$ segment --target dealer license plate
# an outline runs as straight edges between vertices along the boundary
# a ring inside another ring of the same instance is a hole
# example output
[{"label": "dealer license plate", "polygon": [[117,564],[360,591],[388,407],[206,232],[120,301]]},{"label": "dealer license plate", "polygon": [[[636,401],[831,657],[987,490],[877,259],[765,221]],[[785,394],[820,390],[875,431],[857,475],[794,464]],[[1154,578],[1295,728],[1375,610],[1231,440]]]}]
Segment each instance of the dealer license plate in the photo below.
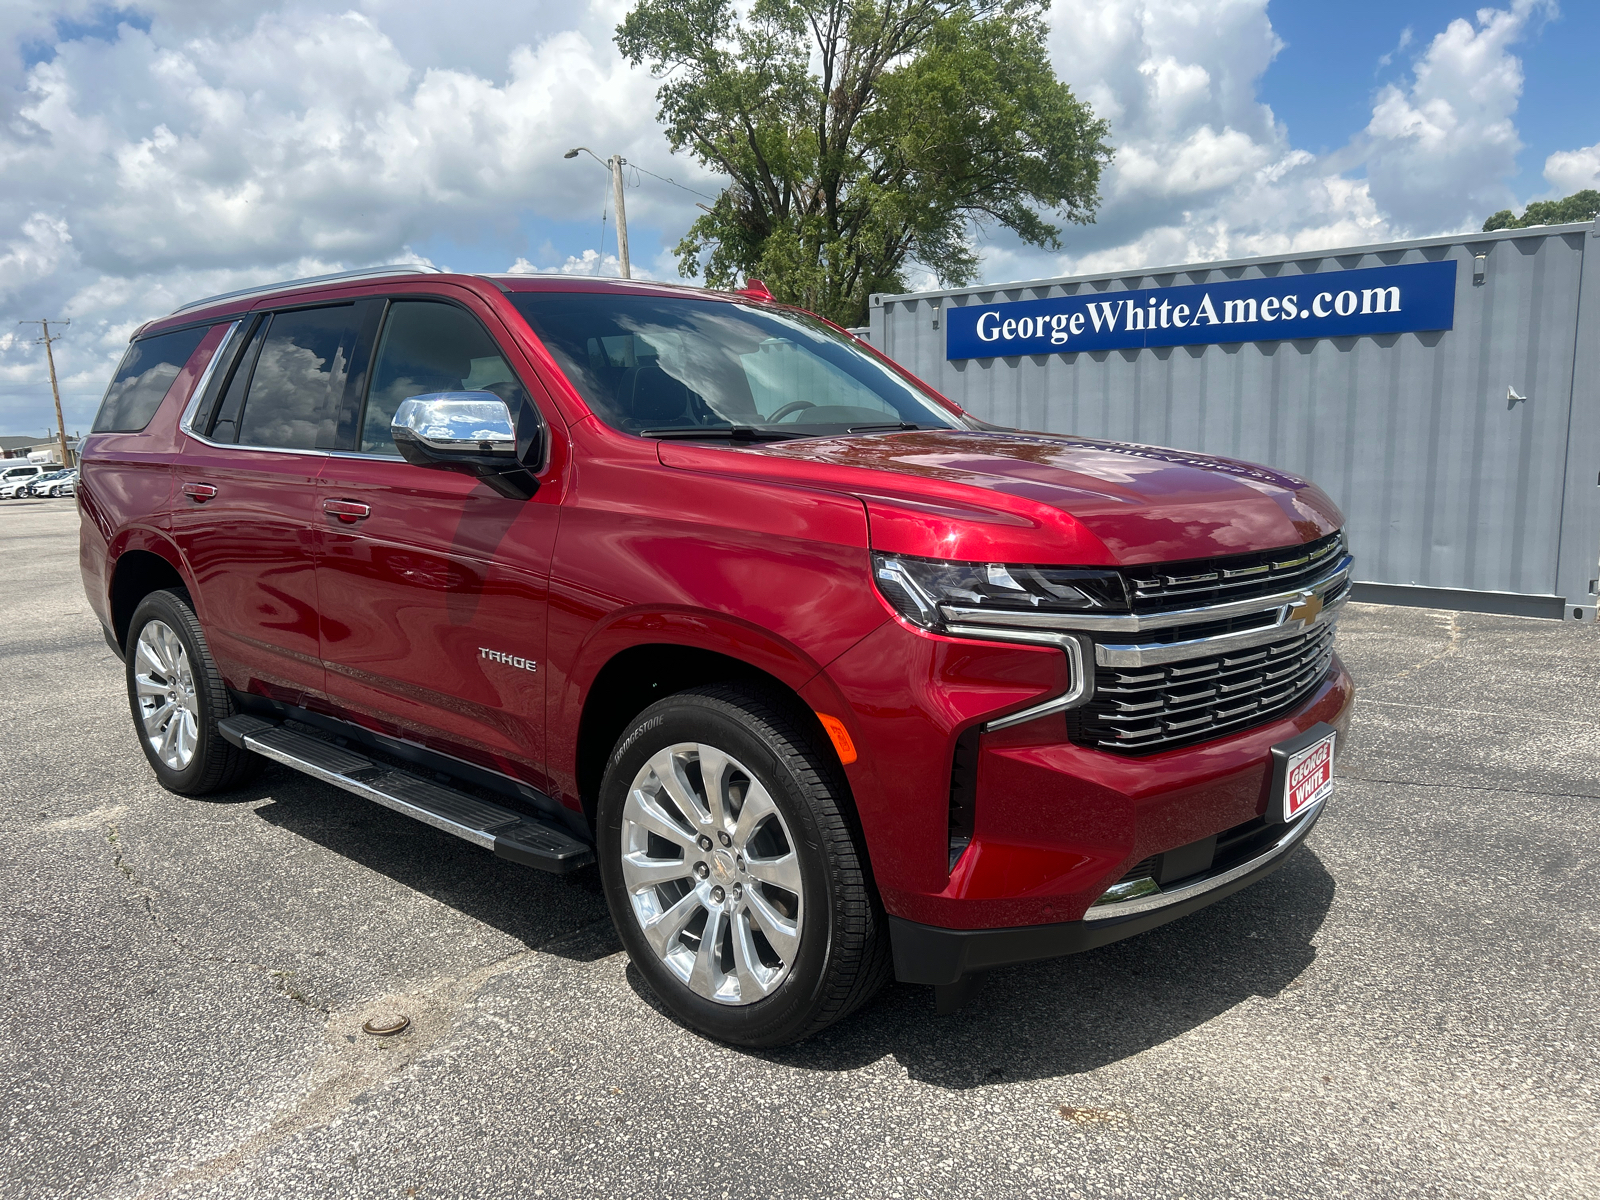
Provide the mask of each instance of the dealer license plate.
[{"label": "dealer license plate", "polygon": [[1285,820],[1292,821],[1304,811],[1327,797],[1333,791],[1333,761],[1336,733],[1331,733],[1310,747],[1290,756],[1287,763],[1283,812]]},{"label": "dealer license plate", "polygon": [[1328,797],[1333,789],[1333,766],[1337,732],[1330,726],[1321,723],[1305,733],[1273,747],[1272,795],[1268,807],[1267,818],[1269,822],[1290,823]]}]

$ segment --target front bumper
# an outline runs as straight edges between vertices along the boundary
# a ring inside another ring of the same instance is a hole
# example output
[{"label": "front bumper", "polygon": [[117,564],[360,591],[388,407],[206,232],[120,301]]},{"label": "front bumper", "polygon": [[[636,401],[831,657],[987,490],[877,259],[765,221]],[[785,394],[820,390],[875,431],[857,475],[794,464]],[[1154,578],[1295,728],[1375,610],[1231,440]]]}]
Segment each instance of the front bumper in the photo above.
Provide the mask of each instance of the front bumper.
[{"label": "front bumper", "polygon": [[896,978],[902,982],[945,987],[958,984],[970,975],[996,968],[1091,950],[1149,930],[1196,911],[1254,883],[1285,864],[1316,823],[1327,803],[1326,799],[1290,825],[1267,848],[1249,859],[1130,900],[1089,909],[1089,919],[1057,923],[993,929],[951,929],[921,924],[892,915],[888,916]]},{"label": "front bumper", "polygon": [[1270,789],[1271,747],[1324,722],[1345,733],[1353,706],[1354,684],[1336,657],[1322,684],[1291,712],[1211,741],[1140,756],[1120,755],[1073,743],[1056,715],[980,736],[971,759],[971,839],[952,863],[956,755],[962,737],[999,713],[1025,707],[1030,699],[1061,694],[1068,684],[1065,658],[1058,649],[981,643],[914,632],[900,622],[889,622],[828,667],[827,684],[806,697],[815,710],[847,713],[860,757],[845,769],[872,863],[875,884],[889,916],[911,924],[954,930],[999,930],[1075,922],[1136,864],[1264,816]]}]

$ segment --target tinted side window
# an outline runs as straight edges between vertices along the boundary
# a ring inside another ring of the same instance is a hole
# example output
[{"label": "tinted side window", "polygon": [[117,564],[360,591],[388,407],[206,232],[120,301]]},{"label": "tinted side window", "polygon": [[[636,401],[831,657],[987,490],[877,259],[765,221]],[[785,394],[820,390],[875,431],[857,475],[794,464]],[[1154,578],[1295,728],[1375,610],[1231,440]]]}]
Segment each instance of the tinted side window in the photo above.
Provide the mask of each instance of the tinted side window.
[{"label": "tinted side window", "polygon": [[229,444],[237,440],[238,421],[254,364],[268,323],[268,318],[259,318],[248,327],[250,341],[236,357],[230,374],[226,378],[225,389],[206,430],[212,440]]},{"label": "tinted side window", "polygon": [[138,432],[148,425],[175,380],[209,329],[202,326],[139,340],[130,345],[109,387],[92,427],[94,432]]},{"label": "tinted side window", "polygon": [[240,444],[295,449],[334,448],[338,408],[358,330],[355,305],[337,306],[273,314],[251,374],[237,439]]},{"label": "tinted side window", "polygon": [[404,398],[443,391],[478,390],[493,392],[509,402],[515,414],[524,398],[520,384],[487,331],[468,312],[443,302],[403,300],[391,304],[375,360],[363,421],[360,448],[363,452],[398,455],[389,428],[394,413]]}]

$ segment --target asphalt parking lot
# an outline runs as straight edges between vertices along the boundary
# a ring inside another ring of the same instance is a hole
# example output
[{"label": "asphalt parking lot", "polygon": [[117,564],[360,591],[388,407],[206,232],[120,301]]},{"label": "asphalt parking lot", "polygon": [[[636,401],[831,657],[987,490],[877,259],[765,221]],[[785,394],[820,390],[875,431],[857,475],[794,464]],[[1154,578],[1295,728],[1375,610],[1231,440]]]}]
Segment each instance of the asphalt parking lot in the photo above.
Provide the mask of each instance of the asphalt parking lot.
[{"label": "asphalt parking lot", "polygon": [[[1589,626],[1352,605],[1341,623],[1341,651],[1363,689],[1338,793],[1304,851],[1267,881],[1154,933],[1079,957],[992,974],[968,1010],[936,1019],[929,991],[895,985],[844,1025],[784,1052],[746,1053],[698,1039],[664,1016],[620,952],[592,871],[549,878],[276,766],[245,793],[199,802],[158,789],[133,739],[120,672],[81,593],[73,500],[0,505],[0,718],[5,760],[0,819],[0,1189],[3,1197],[428,1197],[1593,1196],[1600,1193],[1596,943],[1600,784],[1600,637]],[[359,1033],[368,1015],[396,1007],[413,1016],[411,1030],[387,1041]]]}]

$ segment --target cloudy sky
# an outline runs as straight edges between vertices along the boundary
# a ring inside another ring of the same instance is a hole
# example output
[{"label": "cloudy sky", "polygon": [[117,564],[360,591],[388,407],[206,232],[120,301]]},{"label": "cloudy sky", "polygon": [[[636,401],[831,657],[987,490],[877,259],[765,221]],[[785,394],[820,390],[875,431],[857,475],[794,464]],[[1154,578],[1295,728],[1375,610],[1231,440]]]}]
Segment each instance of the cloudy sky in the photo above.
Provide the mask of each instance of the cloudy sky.
[{"label": "cloudy sky", "polygon": [[[627,197],[634,273],[677,277],[670,249],[719,180],[665,151],[648,74],[628,70],[609,40],[628,0],[308,0],[277,5],[226,0],[145,0],[121,8],[76,1],[0,0],[0,433],[45,433],[54,423],[42,352],[24,319],[72,318],[58,349],[68,430],[86,429],[131,329],[187,300],[257,282],[377,263],[421,260],[456,270],[614,270],[614,226],[601,222],[607,175],[593,160],[560,157],[578,143],[638,163]],[[1104,182],[1101,221],[1068,231],[1062,253],[1040,253],[992,231],[978,231],[986,282],[1330,247],[1473,229],[1492,211],[1600,184],[1600,118],[1589,57],[1600,40],[1600,6],[1589,0],[1387,0],[1055,0],[1051,45],[1057,71],[1110,122],[1118,159]]]}]

